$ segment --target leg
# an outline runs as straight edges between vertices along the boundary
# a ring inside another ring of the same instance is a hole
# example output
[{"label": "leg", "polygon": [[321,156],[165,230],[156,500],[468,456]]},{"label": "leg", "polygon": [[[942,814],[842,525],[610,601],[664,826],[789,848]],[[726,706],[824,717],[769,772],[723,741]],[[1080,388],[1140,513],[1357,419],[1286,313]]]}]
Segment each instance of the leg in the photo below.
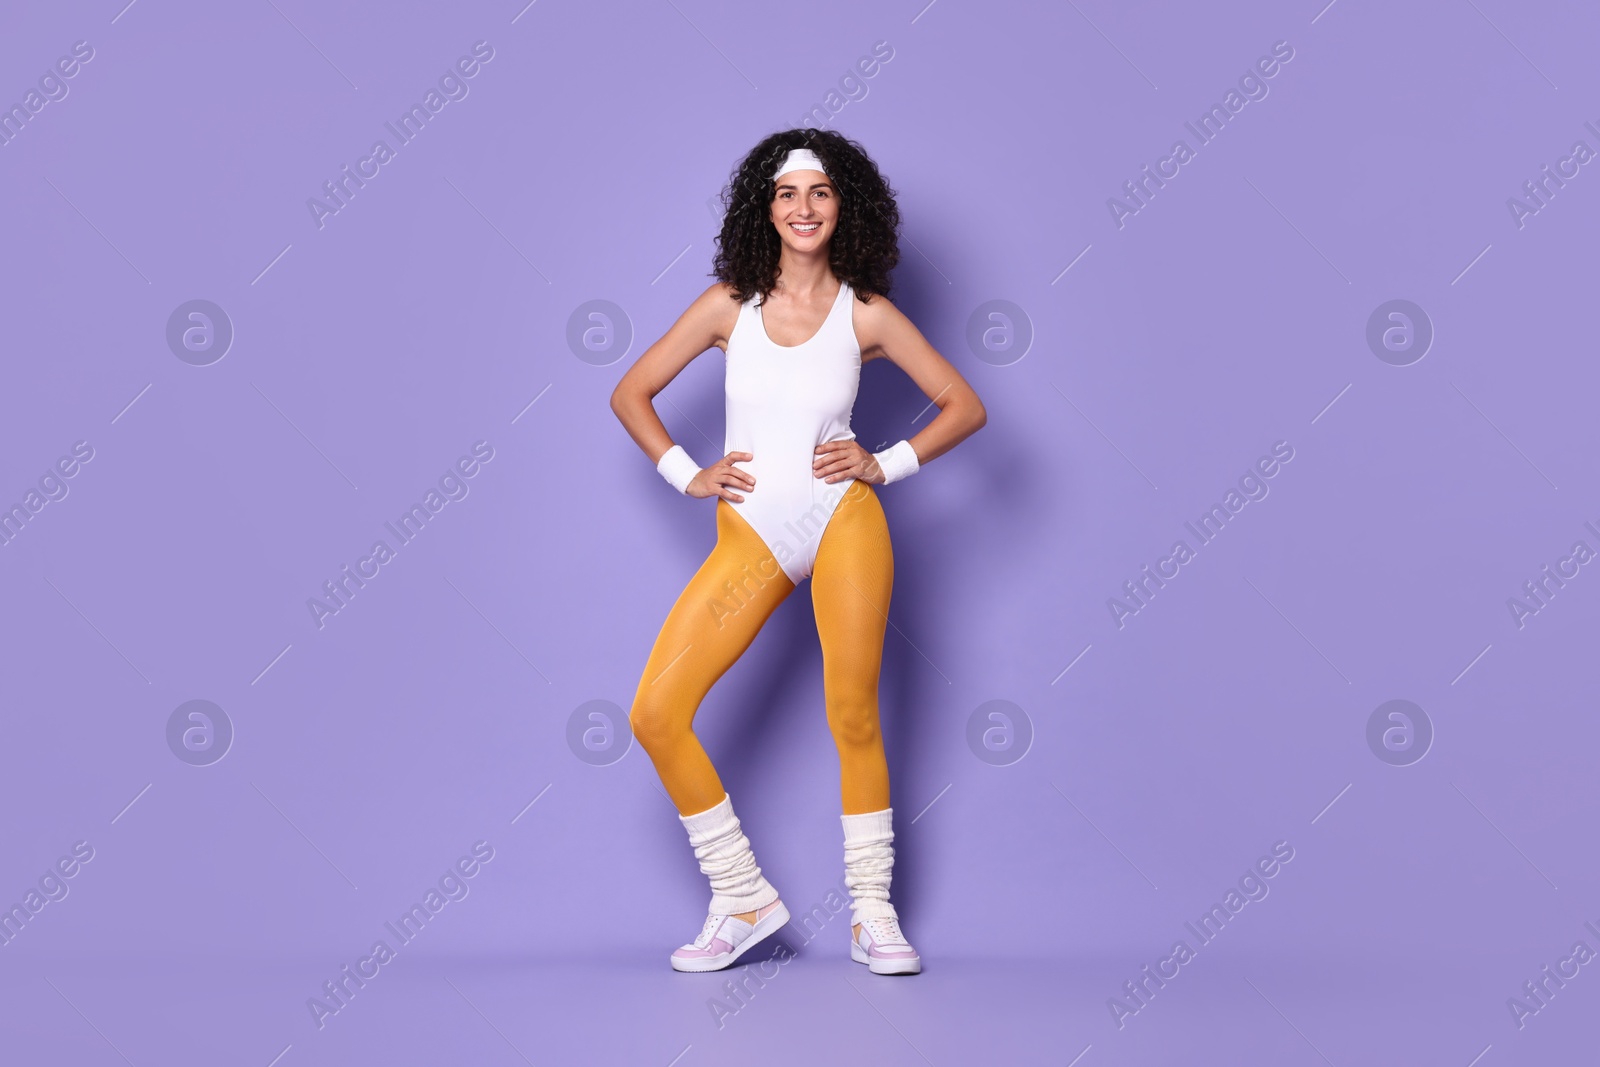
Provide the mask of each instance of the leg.
[{"label": "leg", "polygon": [[846,815],[879,811],[890,807],[888,772],[880,729],[878,693],[883,646],[893,579],[893,556],[886,516],[870,484],[858,481],[842,497],[821,538],[811,579],[811,590],[823,658],[826,713],[840,758],[842,810]]},{"label": "leg", "polygon": [[886,517],[871,485],[857,481],[840,502],[823,535],[812,576],[812,594],[823,654],[827,718],[839,752],[847,882],[852,898],[852,958],[879,974],[919,974],[921,959],[900,931],[897,913],[888,898],[894,851],[888,773],[880,727],[878,696],[882,651],[893,582],[893,553]]},{"label": "leg", "polygon": [[[700,816],[684,825],[693,826],[708,819],[727,794],[706,752],[692,730],[693,715],[712,686],[748,648],[765,621],[795,587],[758,534],[725,500],[717,501],[718,541],[675,603],[659,633],[636,692],[630,718],[631,731],[650,757],[681,817]],[[753,862],[741,831],[733,830],[733,839],[722,840],[717,849]],[[779,907],[775,904],[735,915],[750,924],[766,921],[759,913]],[[724,832],[691,828],[691,842],[703,833],[726,838]],[[770,921],[786,921],[786,911]]]},{"label": "leg", "polygon": [[702,812],[718,804],[726,794],[719,777],[691,727],[694,716],[704,696],[749,646],[767,618],[795,587],[758,534],[725,500],[717,500],[718,542],[671,609],[654,645],[638,687],[630,715],[631,730],[651,759],[681,817]]},{"label": "leg", "polygon": [[[651,758],[689,836],[702,870],[712,881],[711,911],[699,937],[672,953],[671,964],[678,971],[722,970],[789,921],[789,913],[761,872],[713,765],[691,727],[702,699],[752,642],[765,621],[795,587],[757,533],[724,499],[717,502],[718,542],[671,609],[649,657],[630,712],[630,729]],[[760,906],[735,913],[736,901]]]}]

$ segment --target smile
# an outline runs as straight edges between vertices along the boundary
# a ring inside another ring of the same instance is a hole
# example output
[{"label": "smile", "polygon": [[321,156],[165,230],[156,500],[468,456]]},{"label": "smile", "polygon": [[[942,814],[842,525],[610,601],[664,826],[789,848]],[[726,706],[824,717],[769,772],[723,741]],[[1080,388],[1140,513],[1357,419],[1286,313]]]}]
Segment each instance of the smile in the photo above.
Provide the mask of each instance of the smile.
[{"label": "smile", "polygon": [[790,224],[791,228],[797,233],[803,235],[809,235],[814,233],[820,226],[820,222],[815,223],[801,224]]}]

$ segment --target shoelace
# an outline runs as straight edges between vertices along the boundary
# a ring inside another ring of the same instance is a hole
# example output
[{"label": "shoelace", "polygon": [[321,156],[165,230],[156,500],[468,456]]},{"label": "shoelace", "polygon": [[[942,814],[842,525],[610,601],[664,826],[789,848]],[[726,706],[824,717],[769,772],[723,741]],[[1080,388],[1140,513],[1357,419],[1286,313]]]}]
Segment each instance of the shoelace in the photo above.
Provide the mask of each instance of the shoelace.
[{"label": "shoelace", "polygon": [[713,934],[723,917],[715,914],[709,914],[700,933],[693,942],[696,947],[704,949],[709,947]]},{"label": "shoelace", "polygon": [[864,923],[871,933],[874,941],[880,944],[909,944],[899,929],[897,918],[867,918]]}]

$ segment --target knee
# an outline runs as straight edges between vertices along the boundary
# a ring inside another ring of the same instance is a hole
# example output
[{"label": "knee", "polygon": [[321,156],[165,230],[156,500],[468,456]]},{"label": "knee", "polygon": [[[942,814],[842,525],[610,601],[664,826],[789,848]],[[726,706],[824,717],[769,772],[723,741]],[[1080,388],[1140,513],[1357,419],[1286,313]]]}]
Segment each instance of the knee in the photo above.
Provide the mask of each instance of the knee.
[{"label": "knee", "polygon": [[880,736],[879,715],[877,701],[871,697],[831,698],[827,704],[828,721],[837,745],[841,749],[866,747],[878,743]]},{"label": "knee", "polygon": [[688,718],[675,712],[669,705],[660,701],[636,700],[629,717],[629,727],[635,739],[647,752],[665,749],[691,732]]}]

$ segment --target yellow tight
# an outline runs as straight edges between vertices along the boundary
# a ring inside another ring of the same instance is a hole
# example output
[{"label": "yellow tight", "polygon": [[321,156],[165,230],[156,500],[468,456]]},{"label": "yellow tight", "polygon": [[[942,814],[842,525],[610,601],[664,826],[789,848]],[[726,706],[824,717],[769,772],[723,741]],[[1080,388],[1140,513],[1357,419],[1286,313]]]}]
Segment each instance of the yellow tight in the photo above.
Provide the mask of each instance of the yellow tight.
[{"label": "yellow tight", "polygon": [[[718,542],[671,609],[650,654],[629,715],[632,732],[647,752],[680,815],[696,814],[719,804],[726,791],[691,725],[705,695],[750,645],[768,617],[795,587],[757,533],[724,499],[716,502]],[[893,557],[886,517],[870,484],[858,480],[847,489],[823,533],[810,581],[823,660],[826,715],[840,757],[842,813],[857,814],[890,808],[888,773],[879,722],[878,691],[882,652],[893,580]]]}]

